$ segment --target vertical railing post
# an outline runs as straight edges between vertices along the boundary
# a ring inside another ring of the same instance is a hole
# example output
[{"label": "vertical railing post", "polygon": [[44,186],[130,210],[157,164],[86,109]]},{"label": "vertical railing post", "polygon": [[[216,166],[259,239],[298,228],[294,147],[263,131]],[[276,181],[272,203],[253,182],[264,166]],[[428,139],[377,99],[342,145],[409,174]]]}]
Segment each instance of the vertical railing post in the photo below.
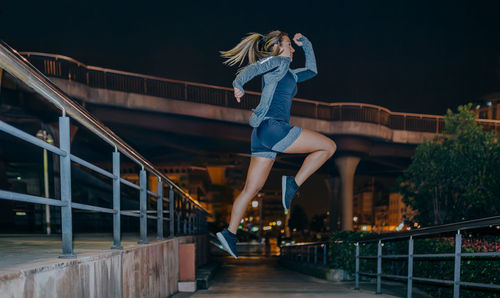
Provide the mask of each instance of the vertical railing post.
[{"label": "vertical railing post", "polygon": [[66,156],[60,156],[60,172],[61,194],[61,200],[64,204],[61,208],[62,247],[62,255],[58,256],[61,258],[75,258],[76,256],[73,252],[72,209],[71,202],[72,204],[71,191],[71,175],[70,142],[70,122],[68,117],[64,116],[59,118],[59,125],[60,149],[66,153]]},{"label": "vertical railing post", "polygon": [[146,172],[143,168],[140,172],[139,178],[140,182],[140,239],[138,243],[140,244],[144,244],[148,243],[147,238],[147,181]]},{"label": "vertical railing post", "polygon": [[355,243],[355,257],[356,255],[355,262],[355,289],[358,290],[359,290],[359,263],[360,263],[359,259],[360,255],[360,251],[359,242]]},{"label": "vertical railing post", "polygon": [[191,214],[192,220],[192,233],[193,235],[196,234],[197,228],[197,211],[196,207],[193,207],[192,210],[192,216]]},{"label": "vertical railing post", "polygon": [[201,210],[197,208],[197,233],[200,234],[204,233],[202,224],[203,224],[202,220],[203,216],[203,214]]},{"label": "vertical railing post", "polygon": [[461,256],[462,236],[459,229],[458,229],[455,239],[455,250],[454,259],[455,263],[454,266],[454,282],[453,297],[455,298],[459,298],[460,294],[460,290],[461,268]]},{"label": "vertical railing post", "polygon": [[195,234],[201,234],[200,225],[201,222],[200,219],[201,214],[200,210],[196,207],[195,208],[195,217],[196,221],[195,230]]},{"label": "vertical railing post", "polygon": [[409,240],[408,257],[408,273],[407,292],[407,297],[410,298],[412,297],[412,293],[413,265],[413,259],[414,247],[414,243],[413,236],[410,236]]},{"label": "vertical railing post", "polygon": [[323,265],[327,265],[327,244],[323,244]]},{"label": "vertical railing post", "polygon": [[318,260],[318,247],[316,244],[314,247],[314,264],[317,264]]},{"label": "vertical railing post", "polygon": [[180,234],[181,234],[181,222],[182,218],[181,209],[182,200],[183,200],[182,196],[177,200],[176,201],[176,206],[175,217],[177,224],[177,233]]},{"label": "vertical railing post", "polygon": [[191,209],[191,234],[194,235],[196,231],[196,210],[194,204],[193,205]]},{"label": "vertical railing post", "polygon": [[157,187],[157,195],[158,193],[157,202],[157,239],[159,240],[163,240],[164,235],[163,234],[163,205],[163,183],[162,183],[160,178],[158,178]]},{"label": "vertical railing post", "polygon": [[195,233],[195,208],[194,205],[191,209],[191,216],[190,214],[191,220],[191,235],[194,235]]},{"label": "vertical railing post", "polygon": [[190,234],[191,235],[193,231],[192,230],[192,203],[193,202],[189,201],[188,208],[188,234]]},{"label": "vertical railing post", "polygon": [[201,211],[197,208],[195,209],[196,215],[196,232],[197,234],[201,234],[202,233],[201,228]]},{"label": "vertical railing post", "polygon": [[376,292],[377,294],[381,294],[381,284],[382,266],[382,244],[381,240],[378,241],[377,250],[377,287]]},{"label": "vertical railing post", "polygon": [[203,229],[203,233],[208,233],[208,226],[207,217],[208,217],[206,213],[204,211],[203,213],[202,221]]},{"label": "vertical railing post", "polygon": [[183,230],[183,234],[186,235],[187,233],[187,208],[188,208],[186,200],[188,199],[184,198],[182,206],[182,212]]},{"label": "vertical railing post", "polygon": [[120,202],[120,152],[116,151],[112,153],[113,171],[113,176],[114,174],[113,183],[113,208],[114,212],[113,217],[113,243],[111,247],[113,249],[122,249],[121,242],[121,228],[120,213],[121,209]]},{"label": "vertical railing post", "polygon": [[170,186],[169,195],[169,227],[170,231],[169,232],[169,237],[173,237],[175,233],[175,211],[174,207],[175,201],[173,188],[174,187]]},{"label": "vertical railing post", "polygon": [[310,263],[310,246],[307,246],[307,263]]},{"label": "vertical railing post", "polygon": [[203,222],[204,214],[202,210],[198,209],[198,224],[199,228],[198,233],[205,233],[203,229],[204,225],[203,227]]},{"label": "vertical railing post", "polygon": [[202,214],[201,210],[197,207],[196,206],[197,218],[196,216],[197,220],[197,234],[201,234],[203,233],[201,229],[201,218]]}]

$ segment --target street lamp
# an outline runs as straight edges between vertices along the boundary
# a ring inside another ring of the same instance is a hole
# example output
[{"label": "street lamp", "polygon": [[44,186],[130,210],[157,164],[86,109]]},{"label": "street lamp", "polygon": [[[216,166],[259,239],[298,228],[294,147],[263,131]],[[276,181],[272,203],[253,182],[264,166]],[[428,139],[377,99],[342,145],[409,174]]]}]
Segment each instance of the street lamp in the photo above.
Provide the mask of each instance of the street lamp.
[{"label": "street lamp", "polygon": [[358,220],[359,220],[358,216],[354,216],[353,218],[354,226],[357,230],[358,226],[356,225],[358,224]]},{"label": "street lamp", "polygon": [[[43,156],[44,178],[44,186],[45,198],[49,198],[48,172],[48,160],[47,151],[44,147],[43,152]],[[51,135],[45,130],[39,130],[36,135],[36,137],[48,143],[52,144],[54,141]],[[46,231],[47,235],[51,235],[50,214],[50,206],[45,204]]]}]

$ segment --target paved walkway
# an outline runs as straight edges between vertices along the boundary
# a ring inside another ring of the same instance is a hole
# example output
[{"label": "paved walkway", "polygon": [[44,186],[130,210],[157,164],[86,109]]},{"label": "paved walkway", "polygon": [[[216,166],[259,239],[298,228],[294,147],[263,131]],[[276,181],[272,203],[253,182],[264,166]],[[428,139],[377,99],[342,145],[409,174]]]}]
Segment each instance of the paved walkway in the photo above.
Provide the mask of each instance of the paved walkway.
[{"label": "paved walkway", "polygon": [[277,258],[247,257],[241,257],[237,260],[226,258],[223,259],[223,264],[217,273],[209,289],[207,290],[201,290],[193,294],[181,293],[173,296],[176,298],[191,297],[358,297],[362,298],[367,297],[397,297],[383,294],[378,296],[374,293],[366,290],[356,291],[352,283],[343,283],[327,281],[316,278],[282,268],[277,263]]}]

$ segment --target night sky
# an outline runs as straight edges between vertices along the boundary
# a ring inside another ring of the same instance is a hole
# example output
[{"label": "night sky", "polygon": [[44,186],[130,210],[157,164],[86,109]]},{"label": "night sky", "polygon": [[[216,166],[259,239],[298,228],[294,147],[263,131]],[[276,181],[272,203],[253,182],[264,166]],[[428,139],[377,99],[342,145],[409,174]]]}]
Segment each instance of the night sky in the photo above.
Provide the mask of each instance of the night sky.
[{"label": "night sky", "polygon": [[[240,6],[234,1],[175,1],[152,2],[148,3],[113,1],[54,2],[50,1],[2,1],[0,5],[0,38],[19,51],[37,51],[66,55],[87,64],[177,79],[230,87],[236,70],[223,65],[218,51],[230,49],[248,32],[266,33],[277,28],[292,35],[299,31],[311,40],[316,53],[319,75],[308,82],[300,84],[297,97],[332,102],[352,101],[381,105],[394,111],[438,114],[487,94],[500,91],[500,1],[341,1],[288,1],[284,2],[244,1]],[[291,67],[301,67],[305,61],[299,48]],[[260,82],[256,80],[246,87],[251,90],[259,89]]]}]

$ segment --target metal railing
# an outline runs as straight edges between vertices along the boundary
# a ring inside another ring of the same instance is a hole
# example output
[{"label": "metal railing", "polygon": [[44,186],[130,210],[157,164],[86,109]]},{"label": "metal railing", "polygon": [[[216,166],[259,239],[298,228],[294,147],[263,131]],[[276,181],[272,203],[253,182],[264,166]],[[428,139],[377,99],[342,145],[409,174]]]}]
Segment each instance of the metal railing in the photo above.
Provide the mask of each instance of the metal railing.
[{"label": "metal railing", "polygon": [[[139,243],[143,244],[148,242],[147,235],[147,219],[157,220],[157,239],[164,239],[163,222],[169,222],[169,237],[178,234],[198,234],[207,232],[206,219],[209,214],[205,209],[158,169],[149,162],[109,129],[87,112],[84,108],[73,101],[23,57],[5,43],[0,40],[0,68],[6,71],[16,78],[23,82],[41,96],[62,111],[62,115],[59,119],[59,147],[49,144],[5,122],[0,121],[0,131],[54,153],[60,160],[60,200],[18,193],[4,190],[0,190],[0,199],[61,207],[62,255],[59,257],[68,258],[74,257],[72,237],[73,233],[72,218],[72,209],[76,209],[113,214],[113,243],[112,248],[121,248],[121,235],[120,216],[126,216],[139,217]],[[106,208],[72,202],[71,187],[71,163],[78,164],[104,176],[112,179],[113,199],[113,208]],[[70,119],[68,115],[114,148],[112,155],[112,172],[108,171],[72,154],[70,146]],[[138,190],[140,211],[120,210],[120,188],[122,184]],[[133,183],[120,177],[120,157],[122,153],[142,168],[139,173],[139,184]],[[155,215],[148,215],[147,204],[148,198],[155,198],[157,203]],[[157,177],[156,192],[148,190],[147,174]],[[49,69],[55,73],[61,73],[58,65],[49,65]],[[164,203],[168,203],[168,210],[163,210]]]},{"label": "metal railing", "polygon": [[[22,52],[31,62],[47,76],[61,78],[81,83],[94,88],[101,88],[160,97],[241,109],[249,109],[258,105],[260,98],[260,93],[247,91],[240,104],[233,97],[233,89],[224,87],[169,79],[146,75],[86,65],[74,59],[60,55],[31,52]],[[436,133],[441,133],[444,128],[444,116],[434,115],[393,112],[383,107],[369,104],[347,102],[337,103],[329,103],[298,98],[294,98],[291,111],[291,115],[329,121],[355,121],[371,123],[385,126],[397,130]],[[500,120],[489,120],[479,119],[478,121],[485,130],[500,132]]]},{"label": "metal railing", "polygon": [[312,243],[301,243],[282,246],[280,248],[280,258],[284,259],[289,261],[315,265],[328,266],[328,248],[329,244],[326,242],[316,242]]},{"label": "metal railing", "polygon": [[[359,280],[360,276],[365,276],[376,278],[376,293],[381,294],[381,282],[382,278],[386,278],[398,280],[407,280],[407,297],[412,298],[413,281],[444,285],[448,285],[453,287],[453,297],[457,298],[460,297],[460,289],[462,286],[500,291],[500,284],[471,282],[461,281],[461,271],[469,262],[462,262],[462,259],[475,259],[493,258],[494,261],[499,262],[500,251],[474,252],[462,253],[462,235],[463,231],[470,231],[482,228],[492,228],[497,230],[496,226],[500,224],[500,216],[493,217],[420,229],[403,233],[382,235],[360,241],[355,244],[356,255],[355,266],[355,287],[359,290]],[[414,259],[425,260],[453,260],[454,264],[454,269],[453,280],[437,279],[413,276]],[[420,238],[444,234],[446,233],[454,233],[454,253],[445,253],[415,254],[415,238]],[[385,258],[392,261],[398,260],[407,261],[407,275],[389,274],[382,273],[382,262]],[[400,241],[408,239],[408,254],[383,254],[383,245],[391,242]],[[376,261],[376,272],[364,272],[360,271],[360,259]],[[377,245],[377,251],[376,255],[361,254],[360,249],[361,245],[365,245],[374,241]],[[494,276],[491,276],[489,281],[493,281]]]}]

